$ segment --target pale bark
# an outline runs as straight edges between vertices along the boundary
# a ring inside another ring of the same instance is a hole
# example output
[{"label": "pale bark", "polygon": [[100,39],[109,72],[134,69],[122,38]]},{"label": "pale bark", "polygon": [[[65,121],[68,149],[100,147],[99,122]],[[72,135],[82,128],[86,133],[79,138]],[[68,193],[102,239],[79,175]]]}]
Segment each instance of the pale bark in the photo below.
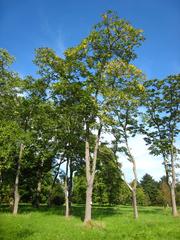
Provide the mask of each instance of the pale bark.
[{"label": "pale bark", "polygon": [[70,160],[69,169],[69,173],[70,171],[69,176],[69,183],[68,187],[69,193],[69,199],[68,197],[69,203],[69,215],[71,215],[72,211],[72,195],[73,181],[73,173],[72,160]]},{"label": "pale bark", "polygon": [[137,219],[138,217],[137,202],[136,192],[137,188],[137,174],[136,167],[136,163],[133,157],[132,159],[133,168],[134,178],[134,182],[133,182],[134,184],[132,194],[133,206],[134,214],[134,218]]},{"label": "pale bark", "polygon": [[[166,175],[166,180],[169,187],[169,188],[171,195],[172,213],[172,214],[174,217],[178,215],[178,213],[176,203],[176,196],[175,192],[176,180],[175,168],[174,163],[174,152],[173,148],[174,138],[173,133],[171,133],[171,136],[169,140],[171,143],[170,155],[171,167],[171,171],[168,166],[169,164],[167,157],[167,154],[165,150],[162,150],[162,154],[164,162],[165,171]],[[164,139],[164,138],[161,134],[160,127],[158,123],[156,122],[155,118],[151,112],[152,121],[153,120],[158,130],[159,134],[159,139],[163,141]],[[170,177],[171,177],[171,181],[170,182]],[[171,125],[170,128],[171,130]],[[171,173],[171,176],[170,175]]]},{"label": "pale bark", "polygon": [[170,191],[171,197],[172,213],[172,214],[174,217],[178,216],[178,214],[176,202],[176,195],[175,191],[176,183],[176,178],[175,169],[174,158],[173,147],[172,147],[170,156],[171,160],[171,170],[168,169],[168,162],[167,158],[164,153],[163,155],[164,163],[166,175],[166,180]]},{"label": "pale bark", "polygon": [[[175,192],[176,182],[176,178],[174,162],[174,155],[173,150],[172,148],[171,151],[171,164],[172,178],[171,189],[171,193],[172,209],[172,213],[175,218],[178,214],[176,203],[176,196]],[[171,147],[173,148],[173,146]]]},{"label": "pale bark", "polygon": [[87,184],[86,196],[86,200],[85,213],[85,217],[84,222],[87,223],[90,221],[91,221],[92,209],[92,195],[93,185],[91,181],[90,180]]},{"label": "pale bark", "polygon": [[65,208],[66,206],[65,215],[67,217],[69,217],[70,212],[69,211],[69,196],[68,181],[68,173],[69,163],[69,159],[67,159],[66,168],[66,172],[64,184],[65,198]]},{"label": "pale bark", "polygon": [[138,218],[138,214],[137,203],[136,192],[137,191],[133,189],[132,194],[132,203],[133,207],[134,217],[136,220]]},{"label": "pale bark", "polygon": [[69,194],[67,180],[66,178],[65,183],[65,207],[66,205],[65,216],[68,217],[69,217]]},{"label": "pale bark", "polygon": [[21,166],[21,162],[24,148],[24,146],[22,143],[20,146],[19,159],[18,157],[17,168],[15,180],[14,191],[14,199],[13,210],[13,214],[17,214],[18,213],[18,209],[20,197],[19,192],[19,179]]},{"label": "pale bark", "polygon": [[137,219],[138,217],[138,213],[137,202],[136,191],[136,187],[135,189],[133,185],[133,188],[126,180],[124,176],[124,182],[126,183],[132,194],[132,202],[133,210],[134,218]]},{"label": "pale bark", "polygon": [[172,214],[173,216],[177,216],[178,214],[176,203],[175,185],[176,184],[175,179],[175,175],[174,162],[171,162],[171,181],[170,183],[170,179],[168,167],[168,163],[165,157],[164,156],[164,161],[166,176],[166,180],[169,188],[171,199],[172,210]]},{"label": "pale bark", "polygon": [[125,131],[125,142],[128,154],[129,161],[132,163],[133,167],[133,176],[134,174],[133,186],[131,187],[132,197],[132,202],[134,217],[136,220],[138,217],[137,201],[136,193],[137,187],[137,177],[136,162],[132,154],[131,155],[131,151],[128,143],[126,132],[126,129]]},{"label": "pale bark", "polygon": [[172,214],[174,217],[178,216],[178,213],[176,203],[176,202],[175,187],[173,186],[171,186],[171,194],[172,208]]},{"label": "pale bark", "polygon": [[87,182],[86,197],[85,214],[84,223],[87,223],[91,221],[92,216],[92,198],[93,186],[95,174],[97,158],[97,154],[99,146],[100,137],[102,128],[102,127],[101,123],[100,126],[98,130],[98,135],[97,133],[95,144],[93,157],[91,162],[90,155],[89,136],[89,131],[88,126],[85,127],[87,127],[86,131],[87,135],[85,145],[85,152],[86,170],[86,180]]}]

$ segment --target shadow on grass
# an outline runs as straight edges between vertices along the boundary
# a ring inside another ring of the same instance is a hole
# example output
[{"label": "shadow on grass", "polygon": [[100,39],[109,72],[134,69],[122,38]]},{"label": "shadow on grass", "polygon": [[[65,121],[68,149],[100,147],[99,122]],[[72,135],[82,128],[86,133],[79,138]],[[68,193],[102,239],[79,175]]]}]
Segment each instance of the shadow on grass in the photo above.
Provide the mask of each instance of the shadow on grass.
[{"label": "shadow on grass", "polygon": [[[118,214],[122,214],[118,212],[115,207],[103,206],[93,206],[92,211],[92,218],[96,220],[97,219],[98,219],[102,218],[107,217]],[[72,211],[72,215],[75,216],[80,217],[82,221],[84,219],[85,211],[85,207],[82,205],[75,205],[74,207],[73,205]]]},{"label": "shadow on grass", "polygon": [[171,208],[157,207],[155,206],[151,207],[153,206],[144,207],[140,206],[139,208],[139,212],[141,213],[148,214],[157,214],[165,212],[163,211],[170,212],[171,210]]},{"label": "shadow on grass", "polygon": [[[20,204],[18,213],[20,214],[24,214],[29,213],[38,212],[50,215],[57,215],[64,216],[65,210],[65,206],[60,206],[56,207],[54,206],[50,208],[48,206],[44,205],[40,205],[40,207],[39,208],[35,208],[30,204]],[[111,215],[122,214],[121,212],[117,211],[117,208],[113,206],[93,206],[92,213],[94,219],[111,216]],[[85,206],[83,204],[81,205],[73,205],[71,215],[83,219],[84,217],[85,210]],[[0,208],[0,212],[6,213],[10,213],[10,209],[8,205],[1,205]]]},{"label": "shadow on grass", "polygon": [[[112,216],[113,215],[127,215],[132,214],[133,211],[131,206],[123,206],[125,205],[117,206],[102,206],[94,205],[92,211],[92,216],[94,220]],[[35,208],[30,204],[20,204],[19,207],[19,214],[23,214],[36,212],[43,213],[49,215],[55,215],[64,216],[65,212],[65,206],[60,206],[56,207],[54,206],[50,208],[46,205],[42,205],[41,204],[39,208]],[[148,214],[156,214],[163,213],[164,209],[161,207],[144,207],[140,206],[139,208],[138,206],[139,212],[139,213]],[[71,215],[75,217],[81,218],[81,220],[84,220],[85,207],[82,203],[82,205],[73,205]],[[10,212],[10,209],[8,205],[1,205],[0,208],[0,212],[2,212],[6,213]]]},{"label": "shadow on grass", "polygon": [[24,229],[16,233],[16,239],[24,239],[29,237],[33,235],[35,232],[29,229]]}]

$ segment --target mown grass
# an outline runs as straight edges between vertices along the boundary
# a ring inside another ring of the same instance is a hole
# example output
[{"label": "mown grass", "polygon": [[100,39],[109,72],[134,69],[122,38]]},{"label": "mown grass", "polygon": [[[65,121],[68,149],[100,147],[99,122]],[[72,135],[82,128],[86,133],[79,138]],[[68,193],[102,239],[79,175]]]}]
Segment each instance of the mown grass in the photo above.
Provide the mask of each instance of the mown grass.
[{"label": "mown grass", "polygon": [[103,207],[93,207],[93,222],[88,227],[83,225],[84,207],[82,206],[73,206],[73,216],[67,219],[63,216],[64,208],[53,208],[49,209],[42,205],[39,210],[34,209],[30,206],[26,205],[20,205],[20,213],[16,216],[12,216],[5,207],[1,208],[0,221],[0,240],[77,240],[102,240],[147,240],[180,240],[180,217],[174,218],[171,215],[170,209],[165,209],[158,207],[139,207],[139,220],[134,220],[132,216],[132,208],[129,206]]}]

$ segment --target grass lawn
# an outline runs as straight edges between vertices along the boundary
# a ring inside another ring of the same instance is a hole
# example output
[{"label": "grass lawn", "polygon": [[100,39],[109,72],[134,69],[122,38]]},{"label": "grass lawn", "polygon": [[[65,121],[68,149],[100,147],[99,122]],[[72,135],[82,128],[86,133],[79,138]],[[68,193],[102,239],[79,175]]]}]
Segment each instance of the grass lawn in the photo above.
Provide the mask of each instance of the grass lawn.
[{"label": "grass lawn", "polygon": [[180,240],[180,217],[174,218],[171,216],[170,209],[165,209],[158,207],[139,207],[139,220],[134,220],[132,216],[132,208],[129,206],[103,207],[93,207],[93,225],[88,227],[84,226],[82,220],[84,213],[84,208],[81,206],[73,206],[73,216],[66,220],[64,216],[63,217],[64,207],[47,209],[45,206],[41,206],[39,210],[35,210],[31,206],[25,205],[20,205],[20,214],[13,216],[9,213],[5,207],[1,207],[0,220],[0,240],[74,240],[78,240],[82,239],[87,240],[122,240]]}]

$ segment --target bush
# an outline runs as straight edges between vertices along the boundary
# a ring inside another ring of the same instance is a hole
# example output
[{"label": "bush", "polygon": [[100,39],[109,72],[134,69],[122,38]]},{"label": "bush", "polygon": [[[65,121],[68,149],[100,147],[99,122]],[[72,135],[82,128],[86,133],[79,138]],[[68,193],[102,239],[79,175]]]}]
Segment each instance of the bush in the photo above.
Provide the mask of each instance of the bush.
[{"label": "bush", "polygon": [[52,205],[56,205],[59,206],[64,204],[65,200],[64,192],[62,187],[60,183],[59,183],[55,185],[53,191],[52,190],[51,200],[50,200]]}]

